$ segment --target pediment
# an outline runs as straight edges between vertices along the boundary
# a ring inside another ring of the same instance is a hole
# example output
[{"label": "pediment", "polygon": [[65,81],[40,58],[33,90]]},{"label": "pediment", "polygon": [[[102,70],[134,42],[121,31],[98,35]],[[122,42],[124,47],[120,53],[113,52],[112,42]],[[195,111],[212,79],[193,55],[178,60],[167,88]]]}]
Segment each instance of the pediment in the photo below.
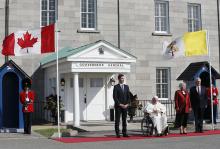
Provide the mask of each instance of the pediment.
[{"label": "pediment", "polygon": [[99,42],[99,43],[92,45],[94,46],[89,47],[86,49],[82,51],[68,57],[69,60],[80,59],[85,59],[87,60],[92,59],[97,60],[97,59],[101,60],[101,59],[122,60],[135,60],[136,58],[132,55],[110,44],[108,44],[104,42]]}]

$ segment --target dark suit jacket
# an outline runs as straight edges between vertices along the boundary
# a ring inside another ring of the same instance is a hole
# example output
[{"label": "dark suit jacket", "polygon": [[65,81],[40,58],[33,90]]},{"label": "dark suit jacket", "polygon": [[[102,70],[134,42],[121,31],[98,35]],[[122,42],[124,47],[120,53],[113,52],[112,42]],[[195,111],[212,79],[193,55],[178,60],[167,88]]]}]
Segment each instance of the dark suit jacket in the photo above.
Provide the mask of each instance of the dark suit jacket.
[{"label": "dark suit jacket", "polygon": [[113,93],[113,98],[115,103],[115,107],[118,107],[120,103],[121,104],[129,104],[130,102],[130,95],[129,86],[124,84],[124,92],[122,89],[120,85],[121,84],[118,84],[114,86]]},{"label": "dark suit jacket", "polygon": [[201,95],[199,95],[196,89],[196,86],[195,86],[191,88],[190,91],[190,97],[192,108],[206,108],[208,99],[207,100],[207,95],[206,88],[203,86],[201,86]]}]

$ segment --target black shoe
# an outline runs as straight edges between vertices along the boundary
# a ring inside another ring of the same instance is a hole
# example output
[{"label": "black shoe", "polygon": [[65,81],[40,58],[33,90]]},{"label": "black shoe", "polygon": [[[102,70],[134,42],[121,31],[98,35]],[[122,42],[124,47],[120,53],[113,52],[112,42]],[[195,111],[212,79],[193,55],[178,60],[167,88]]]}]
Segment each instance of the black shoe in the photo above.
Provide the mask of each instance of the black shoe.
[{"label": "black shoe", "polygon": [[159,137],[163,135],[162,134],[160,133],[155,136]]},{"label": "black shoe", "polygon": [[116,134],[116,138],[120,138],[120,135],[118,134]]},{"label": "black shoe", "polygon": [[126,134],[123,134],[123,137],[130,137]]}]

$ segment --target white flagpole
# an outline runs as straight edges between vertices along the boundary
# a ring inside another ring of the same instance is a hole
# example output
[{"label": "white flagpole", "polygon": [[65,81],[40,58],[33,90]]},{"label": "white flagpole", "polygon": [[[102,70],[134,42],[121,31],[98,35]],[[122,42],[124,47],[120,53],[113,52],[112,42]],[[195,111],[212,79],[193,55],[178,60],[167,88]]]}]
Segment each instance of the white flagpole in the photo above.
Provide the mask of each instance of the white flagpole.
[{"label": "white flagpole", "polygon": [[56,35],[55,33],[56,39],[56,64],[57,68],[56,85],[57,90],[56,88],[57,96],[57,122],[58,124],[57,125],[58,131],[58,135],[59,139],[61,137],[60,130],[60,108],[59,93],[59,54],[58,50],[59,52],[59,47],[58,43],[59,39],[58,36],[59,38],[59,31],[57,25],[57,23],[55,23],[55,31]]},{"label": "white flagpole", "polygon": [[209,44],[209,34],[207,30],[206,33],[207,35],[206,36],[208,49],[209,57],[209,67],[210,81],[210,94],[211,98],[210,96],[211,104],[211,112],[212,126],[212,130],[214,130],[214,124],[213,109],[213,98],[212,83],[212,79],[211,64],[211,52]]}]

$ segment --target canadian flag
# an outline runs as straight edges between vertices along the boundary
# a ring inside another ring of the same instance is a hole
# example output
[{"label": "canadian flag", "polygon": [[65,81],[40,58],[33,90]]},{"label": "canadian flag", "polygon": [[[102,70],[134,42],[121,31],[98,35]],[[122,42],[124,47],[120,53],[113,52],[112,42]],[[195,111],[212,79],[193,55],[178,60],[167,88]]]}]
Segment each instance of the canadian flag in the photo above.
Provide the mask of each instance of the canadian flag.
[{"label": "canadian flag", "polygon": [[39,54],[43,53],[54,52],[55,50],[55,30],[54,32],[55,27],[54,24],[51,24],[51,25],[43,27],[42,28],[37,30],[19,31],[13,33],[6,37],[5,38],[3,42],[2,49],[2,54],[7,56],[10,55],[17,56],[21,56],[33,54]]}]

